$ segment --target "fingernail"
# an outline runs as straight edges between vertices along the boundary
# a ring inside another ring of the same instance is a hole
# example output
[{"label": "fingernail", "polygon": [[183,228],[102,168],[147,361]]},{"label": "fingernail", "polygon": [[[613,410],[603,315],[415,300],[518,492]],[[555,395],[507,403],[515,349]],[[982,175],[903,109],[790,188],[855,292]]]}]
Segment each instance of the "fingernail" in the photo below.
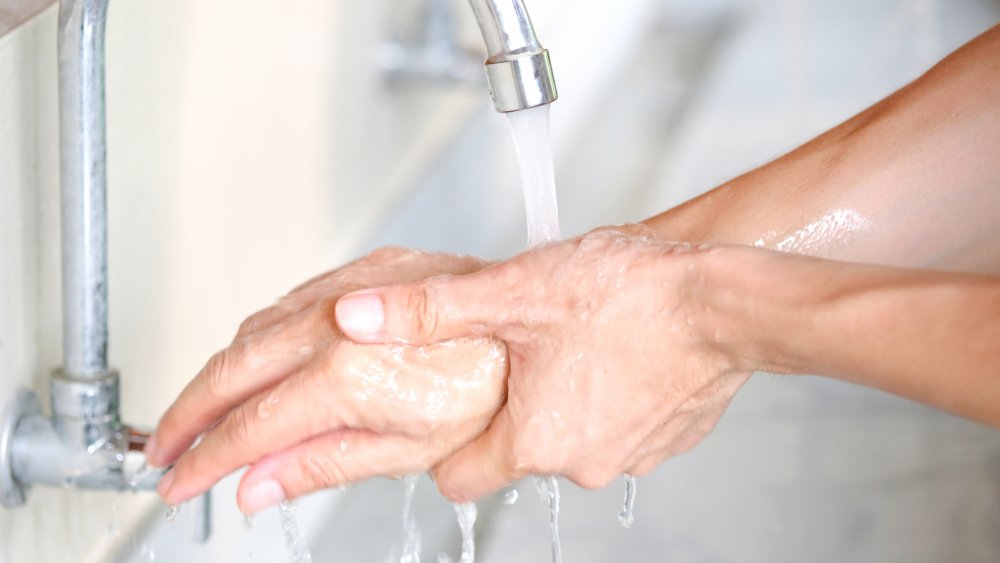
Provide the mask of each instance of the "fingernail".
[{"label": "fingernail", "polygon": [[278,482],[273,480],[264,480],[250,487],[243,499],[241,507],[246,514],[253,514],[272,507],[285,500],[286,496],[284,490]]},{"label": "fingernail", "polygon": [[144,448],[143,452],[145,456],[147,464],[152,467],[156,467],[154,457],[155,459],[157,444],[157,439],[155,434],[151,436]]},{"label": "fingernail", "polygon": [[162,497],[166,497],[173,485],[176,476],[174,470],[170,470],[161,478],[159,483],[157,487],[158,494]]},{"label": "fingernail", "polygon": [[372,337],[380,335],[383,329],[384,321],[384,310],[382,302],[378,295],[370,294],[347,295],[340,299],[336,306],[336,316],[338,324],[343,331],[349,335],[361,337]]}]

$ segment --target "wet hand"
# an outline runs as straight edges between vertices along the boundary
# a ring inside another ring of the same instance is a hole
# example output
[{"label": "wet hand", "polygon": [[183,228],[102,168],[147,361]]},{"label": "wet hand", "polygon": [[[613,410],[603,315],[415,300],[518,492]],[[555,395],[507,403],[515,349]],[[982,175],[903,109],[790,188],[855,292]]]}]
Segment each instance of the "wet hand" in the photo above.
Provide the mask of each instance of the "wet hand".
[{"label": "wet hand", "polygon": [[[473,258],[386,249],[308,282],[271,306],[243,322],[232,344],[212,358],[164,415],[147,452],[149,463],[161,467],[177,462],[160,483],[159,492],[167,502],[178,504],[202,493],[224,476],[251,463],[239,486],[238,501],[244,513],[253,513],[277,503],[322,488],[341,486],[376,475],[403,475],[427,470],[484,430],[502,402],[505,390],[506,354],[503,345],[489,338],[465,338],[428,346],[362,346],[346,340],[334,321],[334,304],[344,294],[370,285],[418,281],[432,275],[471,273],[486,265]],[[187,450],[202,433],[202,439],[193,449]]]},{"label": "wet hand", "polygon": [[575,240],[548,245],[472,274],[361,291],[340,299],[335,312],[341,329],[356,342],[433,342],[465,335],[493,337],[506,342],[510,360],[507,401],[485,432],[434,469],[435,480],[445,496],[460,501],[476,499],[528,474],[560,474],[589,489],[604,486],[624,472],[640,475],[649,472],[664,459],[690,449],[708,433],[751,372],[725,348],[730,336],[699,301],[700,262],[711,259],[714,249],[657,241],[639,226],[596,232]]}]

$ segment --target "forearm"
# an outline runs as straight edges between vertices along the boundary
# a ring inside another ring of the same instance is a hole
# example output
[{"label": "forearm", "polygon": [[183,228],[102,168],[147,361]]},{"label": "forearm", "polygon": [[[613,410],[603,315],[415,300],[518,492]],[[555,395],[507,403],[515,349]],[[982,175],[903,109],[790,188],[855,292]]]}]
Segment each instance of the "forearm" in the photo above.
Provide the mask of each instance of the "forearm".
[{"label": "forearm", "polygon": [[982,272],[1000,272],[1000,167],[1000,83],[1000,28],[995,28],[953,54],[914,83],[866,111],[793,152],[685,204],[645,221],[667,239],[760,245],[776,249],[837,259],[904,266],[924,266]]},{"label": "forearm", "polygon": [[760,369],[778,373],[823,375],[878,388],[1000,427],[1000,277],[922,271],[853,264],[726,248],[720,259],[710,260],[700,295],[715,314],[716,330],[736,336],[730,339],[732,355],[746,361],[745,369]]}]

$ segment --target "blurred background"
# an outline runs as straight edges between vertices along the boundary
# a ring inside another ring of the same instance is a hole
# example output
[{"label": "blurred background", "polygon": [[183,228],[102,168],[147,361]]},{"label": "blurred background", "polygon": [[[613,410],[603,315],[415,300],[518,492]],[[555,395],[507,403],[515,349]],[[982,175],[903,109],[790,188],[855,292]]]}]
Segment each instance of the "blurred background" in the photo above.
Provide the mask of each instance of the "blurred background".
[{"label": "blurred background", "polygon": [[[464,0],[260,1],[113,1],[108,30],[111,357],[122,372],[124,417],[150,426],[212,352],[226,345],[241,320],[309,277],[388,243],[499,258],[518,253],[526,238],[518,174],[505,120],[492,111],[481,72],[481,40]],[[527,0],[542,42],[551,51],[562,98],[551,109],[562,227],[568,236],[602,225],[641,220],[782,154],[905,85],[957,47],[1000,21],[1000,4],[994,0]],[[561,527],[566,563],[621,561],[707,562],[1000,561],[1000,433],[878,392],[814,378],[782,378],[758,373],[704,444],[639,481],[635,526],[618,527],[624,484],[593,493],[564,484]],[[43,387],[60,354],[55,10],[50,8],[0,37],[0,402],[20,386]],[[36,490],[27,509],[0,513],[0,561],[139,561],[278,561],[288,558],[276,514],[263,515],[247,532],[234,508],[231,478],[217,488],[216,534],[209,546],[194,546],[184,519],[168,524],[154,499]],[[343,492],[321,492],[298,505],[315,561],[398,561],[403,493],[400,482],[372,481]],[[491,498],[480,505],[479,559],[493,563],[549,560],[547,510],[527,482],[513,507]],[[451,508],[424,478],[414,508],[424,535],[424,561],[459,552],[458,528]]]}]

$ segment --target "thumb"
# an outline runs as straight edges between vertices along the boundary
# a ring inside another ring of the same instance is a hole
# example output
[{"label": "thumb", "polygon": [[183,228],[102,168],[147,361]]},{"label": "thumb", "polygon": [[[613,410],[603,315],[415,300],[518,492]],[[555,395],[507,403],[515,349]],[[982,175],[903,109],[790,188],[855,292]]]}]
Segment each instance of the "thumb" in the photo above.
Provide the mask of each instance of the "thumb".
[{"label": "thumb", "polygon": [[502,316],[497,309],[495,296],[499,290],[495,277],[484,271],[469,275],[436,277],[419,282],[357,291],[346,295],[337,302],[335,309],[336,323],[348,338],[360,343],[377,343],[398,342],[425,344],[464,336],[490,334]]},{"label": "thumb", "polygon": [[508,408],[502,408],[485,432],[457,451],[433,470],[432,476],[442,494],[454,502],[465,502],[477,500],[529,474],[529,464],[515,456],[517,430]]}]

